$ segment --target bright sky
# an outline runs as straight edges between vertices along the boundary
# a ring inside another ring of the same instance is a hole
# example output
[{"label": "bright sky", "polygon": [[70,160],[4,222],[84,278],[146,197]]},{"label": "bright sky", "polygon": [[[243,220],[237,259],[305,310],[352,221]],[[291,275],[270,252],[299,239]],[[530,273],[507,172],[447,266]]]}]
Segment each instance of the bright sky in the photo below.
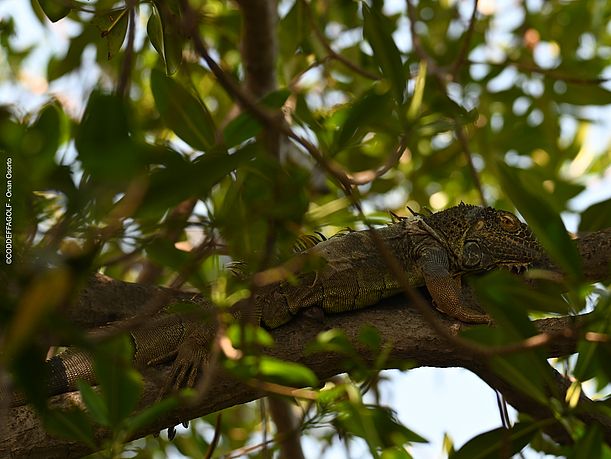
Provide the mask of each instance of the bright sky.
[{"label": "bright sky", "polygon": [[[390,380],[382,384],[382,401],[397,410],[399,419],[408,427],[429,439],[431,444],[414,447],[412,451],[417,459],[441,459],[443,437],[446,432],[458,447],[476,434],[501,426],[494,391],[465,369],[431,369],[425,368],[406,372],[390,371],[385,374]],[[6,82],[7,71],[5,57],[0,50],[0,104],[13,104],[24,114],[45,103],[51,93],[67,104],[70,113],[76,116],[81,113],[87,92],[96,84],[99,74],[93,63],[94,56],[90,50],[85,53],[85,60],[92,63],[86,70],[48,85],[44,77],[46,62],[52,53],[63,52],[67,49],[68,38],[78,33],[78,26],[67,19],[41,28],[28,3],[21,0],[4,0],[0,5],[0,19],[12,15],[15,19],[18,33],[13,42],[23,48],[34,45],[36,50],[21,69],[10,69],[18,75],[20,84],[14,85]],[[479,6],[481,13],[497,12],[498,16],[490,35],[491,47],[477,51],[475,56],[482,60],[494,58],[503,45],[509,33],[523,19],[513,0],[481,0]],[[590,115],[602,122],[591,127],[583,150],[567,171],[567,175],[577,178],[594,158],[608,149],[611,138],[611,107],[590,109]],[[582,210],[592,203],[611,197],[611,170],[602,178],[585,178],[587,190],[571,202],[572,209]],[[539,65],[545,66],[554,60],[554,48],[547,47],[538,54]],[[409,35],[405,29],[394,35],[398,45],[403,50],[410,48]],[[392,13],[405,7],[403,0],[387,0],[386,13]],[[313,457],[318,454],[320,446],[311,440],[305,440],[306,456]],[[575,231],[578,221],[576,215],[566,214],[565,220],[568,230]],[[326,458],[344,457],[343,448],[337,445],[325,454]],[[355,446],[351,451],[351,458],[370,456],[366,448]],[[512,76],[509,71],[497,84],[511,84]],[[464,15],[470,14],[471,2],[464,2]],[[529,6],[540,4],[542,0],[528,0]],[[531,451],[524,456],[531,458],[540,457]],[[568,123],[563,129],[569,130],[576,128]]]}]

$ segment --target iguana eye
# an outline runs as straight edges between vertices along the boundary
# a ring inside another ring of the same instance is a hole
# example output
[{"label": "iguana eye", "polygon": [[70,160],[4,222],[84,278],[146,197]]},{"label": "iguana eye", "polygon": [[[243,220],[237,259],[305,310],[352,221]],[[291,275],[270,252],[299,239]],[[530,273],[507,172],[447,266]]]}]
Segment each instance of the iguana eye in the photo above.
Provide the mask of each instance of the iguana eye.
[{"label": "iguana eye", "polygon": [[465,267],[470,268],[475,267],[480,264],[482,257],[482,253],[478,243],[473,241],[467,241],[464,246],[463,251],[463,262]]},{"label": "iguana eye", "polygon": [[520,223],[518,219],[514,215],[510,214],[501,214],[499,218],[501,227],[507,231],[513,232],[517,231],[520,227]]}]

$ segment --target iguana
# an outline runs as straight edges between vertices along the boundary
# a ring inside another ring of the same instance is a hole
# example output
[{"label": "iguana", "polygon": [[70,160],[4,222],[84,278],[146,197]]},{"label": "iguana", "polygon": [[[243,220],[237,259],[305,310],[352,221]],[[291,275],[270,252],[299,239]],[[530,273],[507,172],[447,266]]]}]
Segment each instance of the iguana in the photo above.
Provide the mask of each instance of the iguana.
[{"label": "iguana", "polygon": [[[325,240],[306,250],[304,255],[322,258],[323,266],[313,271],[297,274],[295,282],[284,281],[265,286],[256,291],[253,300],[236,304],[230,311],[236,319],[248,315],[258,324],[270,329],[282,326],[302,310],[315,307],[327,313],[347,312],[372,305],[401,291],[402,287],[390,271],[385,260],[378,251],[371,231],[375,231],[377,237],[398,260],[413,287],[426,286],[437,309],[451,317],[467,323],[490,323],[489,317],[468,307],[461,286],[461,276],[466,273],[491,270],[500,266],[520,273],[543,256],[543,251],[529,228],[510,212],[462,204],[427,216],[417,214],[376,230],[354,231]],[[150,365],[173,360],[173,368],[168,386],[176,388],[194,385],[199,370],[205,362],[216,330],[214,325],[168,315],[131,331],[136,366]],[[49,395],[72,391],[78,378],[94,383],[92,364],[87,354],[74,347],[48,360],[50,380]],[[18,396],[12,404],[24,403]]]}]

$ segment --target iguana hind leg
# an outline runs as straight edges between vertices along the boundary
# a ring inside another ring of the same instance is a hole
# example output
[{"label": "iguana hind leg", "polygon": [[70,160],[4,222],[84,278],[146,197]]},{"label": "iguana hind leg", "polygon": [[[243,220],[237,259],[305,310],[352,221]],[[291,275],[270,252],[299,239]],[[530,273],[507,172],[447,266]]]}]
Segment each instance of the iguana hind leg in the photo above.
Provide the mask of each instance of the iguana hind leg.
[{"label": "iguana hind leg", "polygon": [[446,252],[441,248],[433,248],[431,249],[426,249],[418,260],[426,286],[434,302],[437,309],[454,318],[467,323],[490,323],[491,319],[488,315],[476,312],[469,309],[463,296],[461,287],[458,281],[451,276],[449,270],[449,261]]}]

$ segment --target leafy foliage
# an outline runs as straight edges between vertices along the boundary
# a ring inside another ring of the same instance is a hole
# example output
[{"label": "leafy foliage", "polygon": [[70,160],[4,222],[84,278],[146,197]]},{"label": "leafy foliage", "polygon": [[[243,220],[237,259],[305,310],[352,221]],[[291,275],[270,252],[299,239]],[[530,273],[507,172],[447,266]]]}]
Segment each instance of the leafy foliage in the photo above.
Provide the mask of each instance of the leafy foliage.
[{"label": "leafy foliage", "polygon": [[[300,236],[318,230],[329,236],[348,226],[363,227],[362,216],[353,206],[334,170],[358,182],[358,199],[376,223],[390,221],[374,212],[438,209],[464,201],[518,209],[556,262],[570,275],[564,286],[549,283],[534,291],[513,277],[495,272],[472,283],[498,328],[478,327],[463,333],[469,339],[489,346],[519,342],[537,334],[528,317],[581,312],[587,300],[579,257],[565,229],[561,213],[581,214],[579,230],[596,230],[610,226],[611,205],[607,195],[584,211],[580,193],[598,180],[609,182],[610,138],[596,131],[608,127],[611,92],[608,84],[611,7],[603,2],[522,2],[506,11],[494,2],[480,2],[472,21],[471,2],[382,2],[295,0],[279,2],[274,90],[265,95],[249,94],[242,82],[260,71],[240,53],[243,15],[236,3],[217,0],[114,1],[32,0],[31,9],[40,24],[23,24],[9,11],[0,22],[1,58],[10,64],[0,71],[1,98],[8,88],[27,86],[27,66],[40,47],[21,45],[24,29],[39,28],[50,34],[65,26],[65,49],[51,48],[45,68],[45,95],[33,105],[7,99],[0,109],[0,149],[3,163],[12,162],[13,264],[0,277],[8,289],[0,289],[0,321],[3,325],[1,361],[44,414],[48,432],[71,437],[94,447],[97,426],[114,428],[110,449],[118,454],[129,435],[176,404],[171,399],[134,413],[143,387],[139,375],[128,365],[130,348],[120,338],[97,349],[96,368],[101,388],[79,385],[88,412],[47,410],[31,375],[43,376],[42,363],[48,344],[85,341],[83,333],[62,318],[62,309],[71,302],[87,275],[99,269],[117,278],[136,280],[150,267],[160,267],[154,282],[166,285],[179,278],[209,293],[223,307],[244,298],[244,290],[256,284],[251,280],[228,279],[222,268],[229,258],[246,262],[255,272],[284,265]],[[303,431],[322,443],[361,437],[372,457],[409,457],[410,445],[424,439],[399,422],[388,407],[363,402],[356,384],[348,379],[318,391],[315,403],[304,406]],[[558,456],[595,457],[610,452],[601,432],[578,421],[569,395],[554,391],[552,371],[541,349],[491,359],[498,374],[560,418],[575,444],[547,448]],[[600,391],[609,383],[611,311],[608,288],[589,300],[593,311],[583,331],[608,341],[579,341],[576,358],[561,362],[576,381],[571,393],[578,398],[582,384],[591,379]],[[527,445],[543,450],[546,421],[524,420],[507,429],[494,429],[472,439],[450,457],[509,457]],[[351,376],[376,392],[389,345],[373,330],[363,330],[360,343],[379,357],[371,369],[341,331],[326,331],[312,347],[312,352],[338,352],[346,357]],[[308,368],[247,353],[242,360],[225,365],[236,374],[268,383],[318,387],[319,381]],[[252,443],[265,428],[249,405],[227,409],[219,428],[223,439],[217,449],[228,453]],[[211,442],[202,434],[215,420],[206,416],[174,443],[183,454],[202,457]],[[247,93],[243,98],[208,65],[192,39],[198,34],[228,81]],[[169,448],[167,441],[147,439],[143,451]],[[328,436],[316,433],[319,426],[334,427]],[[313,145],[320,157],[309,154],[303,138]],[[608,401],[592,408],[608,414]],[[269,345],[268,337],[252,346]],[[282,135],[290,127],[292,141]]]}]

